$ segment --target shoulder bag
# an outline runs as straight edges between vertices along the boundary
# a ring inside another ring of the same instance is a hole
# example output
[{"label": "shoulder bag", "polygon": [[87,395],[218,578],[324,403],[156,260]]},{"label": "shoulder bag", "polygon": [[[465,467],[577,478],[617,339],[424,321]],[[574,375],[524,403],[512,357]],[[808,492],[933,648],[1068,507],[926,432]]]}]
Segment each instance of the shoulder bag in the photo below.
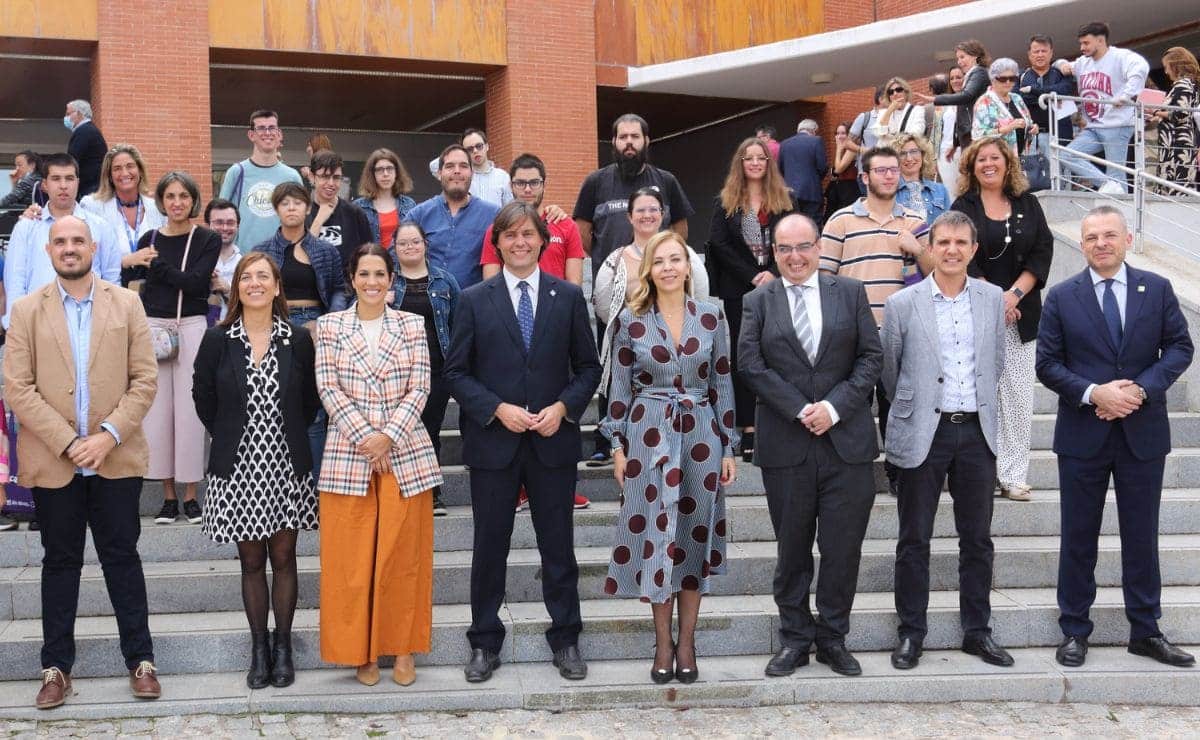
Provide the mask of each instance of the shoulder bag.
[{"label": "shoulder bag", "polygon": [[[178,295],[176,317],[172,323],[150,326],[150,338],[156,359],[160,362],[170,361],[177,357],[179,349],[179,327],[181,319],[183,292],[180,288]],[[196,227],[194,224],[189,233],[181,265],[181,271],[186,270],[186,265]],[[154,246],[158,230],[155,229],[151,236],[150,247]]]}]

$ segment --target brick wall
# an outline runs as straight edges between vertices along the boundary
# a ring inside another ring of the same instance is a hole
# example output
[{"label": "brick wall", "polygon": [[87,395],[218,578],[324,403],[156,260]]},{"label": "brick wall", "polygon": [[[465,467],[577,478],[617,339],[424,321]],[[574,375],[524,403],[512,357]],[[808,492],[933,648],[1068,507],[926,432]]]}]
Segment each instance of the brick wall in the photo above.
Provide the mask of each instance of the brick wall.
[{"label": "brick wall", "polygon": [[146,160],[152,185],[168,169],[184,169],[198,181],[205,199],[211,196],[211,162],[208,0],[172,0],[168,2],[146,2],[142,0],[106,0],[98,17],[98,42],[92,66],[92,101],[96,122],[110,144],[129,143],[136,145]]},{"label": "brick wall", "polygon": [[545,202],[559,204],[570,213],[583,177],[597,166],[596,124],[595,35],[593,0],[507,0],[507,67],[488,76],[486,83],[486,111],[491,155],[496,164],[505,168],[517,154],[529,151],[544,159],[549,174]]}]

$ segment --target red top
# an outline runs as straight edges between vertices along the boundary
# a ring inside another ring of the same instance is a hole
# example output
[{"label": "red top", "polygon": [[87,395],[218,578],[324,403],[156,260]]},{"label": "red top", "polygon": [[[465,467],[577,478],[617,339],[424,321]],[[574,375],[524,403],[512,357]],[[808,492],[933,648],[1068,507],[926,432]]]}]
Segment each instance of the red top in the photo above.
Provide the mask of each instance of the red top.
[{"label": "red top", "polygon": [[[570,258],[584,259],[585,257],[578,228],[571,218],[565,218],[557,222],[547,224],[551,236],[550,243],[543,252],[539,262],[539,269],[553,276],[565,280],[565,270],[566,260]],[[493,226],[489,226],[484,236],[480,264],[502,265],[491,240]]]},{"label": "red top", "polygon": [[398,208],[388,212],[378,212],[380,235],[380,245],[386,249],[391,247],[395,233],[397,230],[400,222]]}]

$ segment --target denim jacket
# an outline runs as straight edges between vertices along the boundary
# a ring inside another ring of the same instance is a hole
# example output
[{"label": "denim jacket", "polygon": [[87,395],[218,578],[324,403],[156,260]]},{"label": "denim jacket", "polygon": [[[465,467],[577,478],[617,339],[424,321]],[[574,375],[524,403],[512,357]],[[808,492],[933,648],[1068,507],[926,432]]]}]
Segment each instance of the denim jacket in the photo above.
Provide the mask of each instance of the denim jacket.
[{"label": "denim jacket", "polygon": [[[353,204],[361,208],[366,216],[371,228],[372,238],[375,243],[380,244],[380,230],[379,215],[373,203],[373,199],[365,196],[354,199]],[[402,224],[408,213],[416,204],[415,200],[408,196],[403,194],[396,196],[398,217],[398,222]],[[380,245],[390,249],[393,245]]]},{"label": "denim jacket", "polygon": [[[449,272],[428,264],[429,279],[429,295],[434,314],[434,322],[438,336],[438,340],[443,356],[448,354],[450,339],[450,327],[451,315],[461,291],[455,278]],[[406,288],[406,281],[403,275],[397,271],[395,278],[393,308],[401,309]]]},{"label": "denim jacket", "polygon": [[[317,288],[325,314],[345,309],[348,305],[345,287],[345,274],[340,253],[336,247],[311,235],[306,232],[302,244],[316,275]],[[253,251],[262,252],[273,258],[278,266],[282,268],[285,253],[289,244],[278,229],[272,238],[254,247]]]}]

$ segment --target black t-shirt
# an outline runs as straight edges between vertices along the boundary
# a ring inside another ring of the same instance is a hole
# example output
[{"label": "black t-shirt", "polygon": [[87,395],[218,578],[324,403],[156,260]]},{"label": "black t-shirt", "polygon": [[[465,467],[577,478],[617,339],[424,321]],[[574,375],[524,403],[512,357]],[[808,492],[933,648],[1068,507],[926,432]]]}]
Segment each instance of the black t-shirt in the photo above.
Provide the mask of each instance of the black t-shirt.
[{"label": "black t-shirt", "polygon": [[121,275],[123,284],[144,279],[140,294],[148,317],[175,319],[179,304],[179,291],[183,291],[181,317],[207,315],[212,275],[221,251],[221,240],[218,233],[197,225],[187,256],[186,266],[180,270],[189,234],[167,236],[155,230],[143,234],[138,243],[139,250],[148,247],[153,239],[158,255],[148,267],[123,268]]},{"label": "black t-shirt", "polygon": [[1010,223],[1006,229],[1006,220],[994,220],[986,217],[979,238],[979,246],[977,256],[977,263],[987,281],[1000,287],[1003,291],[1014,282],[1021,272],[1016,259],[1016,251],[1011,242],[1005,242],[1006,235],[1011,237],[1011,220],[1016,217],[1010,217]]},{"label": "black t-shirt", "polygon": [[421,278],[405,278],[405,291],[400,310],[418,315],[424,319],[426,336],[429,349],[431,372],[434,377],[440,376],[444,360],[438,340],[434,312],[428,292],[430,279],[428,275]]},{"label": "black t-shirt", "polygon": [[627,212],[629,196],[641,187],[658,187],[664,200],[663,229],[694,214],[694,210],[674,175],[667,171],[648,164],[638,176],[629,181],[623,180],[615,163],[594,171],[585,179],[576,202],[573,217],[592,222],[592,245],[591,254],[593,275],[597,274],[603,261],[612,251],[633,241],[633,230]]},{"label": "black t-shirt", "polygon": [[313,300],[321,302],[315,270],[310,264],[300,262],[295,255],[296,245],[292,244],[285,250],[283,264],[280,268],[280,274],[284,288],[285,298],[291,301]]},{"label": "black t-shirt", "polygon": [[[373,235],[365,213],[357,206],[343,199],[339,198],[333,212],[322,226],[317,237],[337,247],[342,257],[343,266],[347,265],[351,256],[363,244],[373,241]],[[307,215],[305,224],[306,230],[310,228],[319,210],[318,204],[314,201],[311,205]]]}]

